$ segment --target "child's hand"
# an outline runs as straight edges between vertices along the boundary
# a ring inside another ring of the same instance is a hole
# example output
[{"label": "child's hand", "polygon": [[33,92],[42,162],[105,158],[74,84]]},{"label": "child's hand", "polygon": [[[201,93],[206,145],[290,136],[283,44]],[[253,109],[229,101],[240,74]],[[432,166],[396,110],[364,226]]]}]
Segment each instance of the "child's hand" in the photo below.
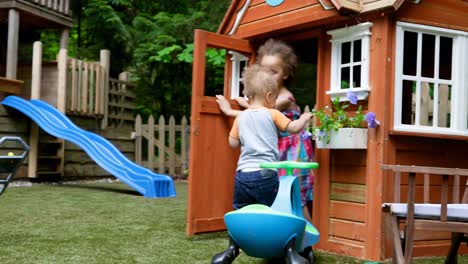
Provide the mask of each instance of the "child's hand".
[{"label": "child's hand", "polygon": [[222,95],[216,95],[216,101],[218,104],[220,109],[224,114],[228,115],[228,114],[232,109],[230,104],[226,98]]},{"label": "child's hand", "polygon": [[249,103],[247,101],[244,97],[238,97],[234,99],[242,108],[247,108],[249,107]]},{"label": "child's hand", "polygon": [[304,113],[299,117],[302,119],[306,121],[307,121],[312,118],[313,114],[310,112],[306,112],[308,113]]}]

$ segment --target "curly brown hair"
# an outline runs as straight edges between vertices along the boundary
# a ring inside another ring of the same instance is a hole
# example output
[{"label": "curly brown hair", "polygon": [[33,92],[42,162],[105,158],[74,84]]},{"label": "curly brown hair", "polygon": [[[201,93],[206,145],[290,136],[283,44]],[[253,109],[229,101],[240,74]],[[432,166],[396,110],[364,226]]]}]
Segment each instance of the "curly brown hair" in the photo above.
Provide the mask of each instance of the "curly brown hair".
[{"label": "curly brown hair", "polygon": [[269,92],[278,93],[279,89],[277,83],[269,69],[265,67],[258,64],[254,64],[250,66],[245,68],[242,74],[242,80],[244,87],[243,94],[248,97],[263,96]]},{"label": "curly brown hair", "polygon": [[298,64],[298,59],[294,52],[293,48],[282,41],[281,40],[269,39],[264,44],[260,46],[258,50],[257,61],[260,62],[265,55],[275,56],[279,56],[283,61],[283,69],[285,73],[289,76],[288,79],[293,78]]}]

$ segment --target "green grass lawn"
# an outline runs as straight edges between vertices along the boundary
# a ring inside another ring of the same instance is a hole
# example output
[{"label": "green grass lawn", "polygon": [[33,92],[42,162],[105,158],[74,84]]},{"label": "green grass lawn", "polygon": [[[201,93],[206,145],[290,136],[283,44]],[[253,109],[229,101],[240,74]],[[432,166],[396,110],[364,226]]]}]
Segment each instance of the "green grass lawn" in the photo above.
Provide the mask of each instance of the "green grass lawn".
[{"label": "green grass lawn", "polygon": [[[0,263],[116,263],[209,263],[215,253],[225,249],[227,244],[226,233],[222,232],[186,237],[185,232],[185,224],[187,192],[187,182],[176,182],[177,198],[151,199],[144,198],[121,183],[104,183],[61,185],[35,185],[31,187],[10,187],[0,198]],[[316,263],[362,263],[365,261],[325,253],[318,251]],[[234,263],[264,263],[266,262],[242,254]],[[442,258],[421,259],[414,263],[443,263]],[[459,263],[468,263],[467,256]]]}]

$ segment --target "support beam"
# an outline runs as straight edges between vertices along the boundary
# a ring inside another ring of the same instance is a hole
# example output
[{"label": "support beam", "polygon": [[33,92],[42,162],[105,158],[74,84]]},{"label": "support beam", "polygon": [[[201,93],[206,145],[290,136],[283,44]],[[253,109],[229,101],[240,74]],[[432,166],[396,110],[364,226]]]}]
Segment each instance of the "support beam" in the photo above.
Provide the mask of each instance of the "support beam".
[{"label": "support beam", "polygon": [[15,9],[10,9],[8,19],[8,32],[7,49],[6,78],[12,79],[16,79],[17,71],[18,50],[19,28],[19,11]]},{"label": "support beam", "polygon": [[57,108],[63,113],[67,112],[66,111],[66,96],[67,90],[66,92],[67,84],[67,50],[65,49],[60,49],[59,53],[58,64],[58,75],[57,96]]},{"label": "support beam", "polygon": [[[31,86],[31,99],[40,99],[41,82],[42,64],[42,43],[39,41],[35,41],[33,45],[32,75]],[[30,150],[28,158],[28,178],[38,178],[37,171],[38,152],[39,138],[39,130],[38,126],[32,122],[30,132],[30,138],[29,142]]]},{"label": "support beam", "polygon": [[109,87],[110,65],[110,51],[108,50],[101,50],[100,53],[100,64],[103,68],[104,71],[103,78],[102,104],[102,112],[104,116],[103,117],[101,124],[101,129],[105,129],[107,127],[108,123],[108,107]]},{"label": "support beam", "polygon": [[60,49],[68,49],[69,39],[69,29],[63,29],[61,33],[60,44]]}]

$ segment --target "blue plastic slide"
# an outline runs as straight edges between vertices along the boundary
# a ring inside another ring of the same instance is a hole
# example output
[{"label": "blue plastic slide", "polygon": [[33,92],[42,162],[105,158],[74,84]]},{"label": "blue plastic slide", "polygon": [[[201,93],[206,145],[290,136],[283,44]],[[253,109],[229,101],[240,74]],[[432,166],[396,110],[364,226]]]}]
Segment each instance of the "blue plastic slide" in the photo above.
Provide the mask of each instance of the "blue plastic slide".
[{"label": "blue plastic slide", "polygon": [[54,107],[40,100],[34,100],[28,101],[16,96],[8,96],[2,102],[2,104],[16,109],[29,117],[46,132],[56,137],[65,139],[81,147],[97,164],[120,180],[148,198],[172,197],[175,196],[175,188],[172,178],[166,175],[157,174],[131,161],[127,158],[112,144],[102,136],[89,132],[78,127],[60,111]]}]

